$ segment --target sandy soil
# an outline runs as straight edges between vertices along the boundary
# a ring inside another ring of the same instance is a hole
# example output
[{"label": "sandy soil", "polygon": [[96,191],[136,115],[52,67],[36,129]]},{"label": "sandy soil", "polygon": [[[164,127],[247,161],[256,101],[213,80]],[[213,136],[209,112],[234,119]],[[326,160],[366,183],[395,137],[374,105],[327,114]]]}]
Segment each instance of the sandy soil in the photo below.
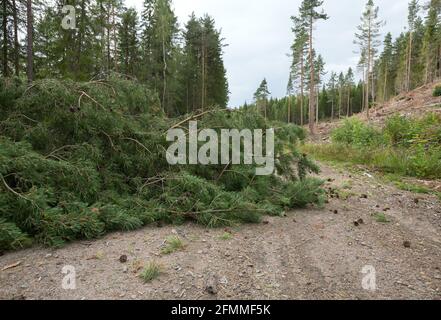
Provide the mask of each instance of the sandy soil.
[{"label": "sandy soil", "polygon": [[[228,240],[222,240],[223,229],[210,230],[191,224],[182,226],[148,227],[132,233],[115,233],[95,241],[77,242],[60,249],[35,248],[6,254],[0,257],[0,299],[305,299],[441,299],[441,204],[438,198],[428,195],[415,195],[381,183],[368,173],[346,173],[342,170],[323,165],[321,177],[329,180],[326,187],[330,194],[329,201],[324,208],[309,208],[288,213],[286,217],[267,217],[260,225],[245,225],[229,230],[234,236]],[[162,265],[162,273],[155,281],[145,284],[139,277],[140,267],[153,260]],[[184,250],[168,255],[160,255],[165,238],[176,233],[187,243]],[[374,266],[376,273],[377,291],[364,290],[362,284],[362,268],[367,265]],[[65,265],[75,266],[76,275],[76,290],[66,290],[62,288],[63,275],[62,270]],[[379,223],[372,214],[383,211],[390,223]],[[119,261],[120,255],[127,255],[128,260],[125,264]],[[207,291],[207,284],[214,284],[215,293]],[[353,223],[360,219],[364,220],[357,226]],[[18,266],[2,270],[19,262]]]}]

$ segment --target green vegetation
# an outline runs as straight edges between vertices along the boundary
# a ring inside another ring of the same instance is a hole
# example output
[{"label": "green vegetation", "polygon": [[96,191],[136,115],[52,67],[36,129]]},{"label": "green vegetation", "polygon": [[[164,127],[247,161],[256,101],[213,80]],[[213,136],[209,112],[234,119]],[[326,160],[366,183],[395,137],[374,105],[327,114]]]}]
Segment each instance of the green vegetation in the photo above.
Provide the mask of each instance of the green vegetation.
[{"label": "green vegetation", "polygon": [[154,262],[149,262],[147,266],[144,268],[140,274],[140,278],[146,283],[150,282],[160,276],[161,272],[161,268],[160,265],[153,261]]},{"label": "green vegetation", "polygon": [[440,97],[441,95],[441,85],[437,86],[436,86],[433,92],[433,96],[436,97]]},{"label": "green vegetation", "polygon": [[375,220],[379,223],[388,223],[390,222],[387,218],[384,213],[378,212],[374,214],[374,216]]},{"label": "green vegetation", "polygon": [[255,176],[255,166],[243,165],[218,165],[202,166],[194,165],[170,166],[166,160],[166,150],[169,144],[166,140],[166,131],[179,122],[184,128],[189,115],[174,119],[166,117],[155,94],[141,84],[114,76],[106,80],[79,83],[70,81],[46,80],[37,81],[26,90],[24,84],[7,80],[0,82],[0,105],[3,111],[0,115],[0,249],[12,249],[29,244],[28,238],[39,244],[59,246],[71,240],[96,238],[110,231],[136,229],[156,221],[179,224],[189,220],[210,227],[217,227],[259,222],[263,215],[281,215],[286,209],[303,207],[311,203],[322,204],[324,199],[320,180],[305,177],[309,171],[318,172],[318,167],[296,150],[297,142],[306,135],[298,126],[267,122],[259,113],[243,113],[214,108],[198,118],[198,128],[250,129],[272,127],[278,128],[275,143],[277,176]]},{"label": "green vegetation", "polygon": [[220,236],[221,241],[222,240],[227,241],[232,239],[233,237],[233,236],[230,232],[226,232],[224,233]]},{"label": "green vegetation", "polygon": [[177,236],[171,236],[166,239],[165,246],[161,251],[162,254],[170,254],[175,252],[184,248],[184,244],[181,239]]},{"label": "green vegetation", "polygon": [[346,120],[342,126],[334,130],[332,134],[332,144],[324,145],[305,146],[304,150],[323,160],[331,160],[366,165],[382,172],[404,176],[432,179],[441,178],[441,117],[435,114],[430,114],[422,118],[415,119],[399,116],[395,116],[388,119],[383,129],[375,128],[356,119]]}]

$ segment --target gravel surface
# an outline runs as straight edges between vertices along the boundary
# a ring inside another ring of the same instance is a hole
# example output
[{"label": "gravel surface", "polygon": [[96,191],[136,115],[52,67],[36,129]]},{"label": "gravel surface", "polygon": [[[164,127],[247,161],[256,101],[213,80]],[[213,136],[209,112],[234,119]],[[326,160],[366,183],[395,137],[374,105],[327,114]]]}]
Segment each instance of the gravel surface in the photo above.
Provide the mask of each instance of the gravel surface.
[{"label": "gravel surface", "polygon": [[[324,208],[310,208],[287,213],[286,217],[267,217],[259,225],[246,225],[228,229],[208,229],[192,224],[180,226],[148,227],[135,232],[110,234],[99,240],[73,243],[61,249],[35,248],[0,255],[0,299],[441,299],[441,203],[437,197],[429,195],[416,195],[385,184],[367,172],[349,173],[322,164],[323,171],[320,176],[328,181],[325,187],[329,192],[329,201]],[[142,267],[153,260],[161,266],[161,276],[149,283],[144,283],[139,276]],[[172,234],[179,236],[185,243],[184,249],[168,255],[160,254],[165,239]],[[75,267],[76,290],[63,289],[64,266]],[[376,290],[363,290],[363,280],[367,275],[361,272],[368,266],[375,268]],[[378,223],[376,213],[383,213],[389,223]],[[232,234],[231,238],[223,237],[227,231]]]}]

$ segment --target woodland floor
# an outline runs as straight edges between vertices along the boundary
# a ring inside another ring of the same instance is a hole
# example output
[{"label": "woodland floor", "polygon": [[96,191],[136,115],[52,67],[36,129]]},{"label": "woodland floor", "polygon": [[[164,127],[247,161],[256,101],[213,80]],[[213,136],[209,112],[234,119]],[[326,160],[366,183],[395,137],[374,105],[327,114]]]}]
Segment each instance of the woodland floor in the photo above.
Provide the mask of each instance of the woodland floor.
[{"label": "woodland floor", "polygon": [[[61,249],[34,248],[0,255],[0,299],[441,299],[441,201],[437,196],[402,191],[362,168],[343,168],[322,163],[320,177],[327,181],[325,187],[332,196],[324,208],[309,208],[288,213],[286,217],[267,217],[260,225],[246,225],[229,229],[208,229],[192,224],[180,226],[151,226],[135,232],[110,234],[99,240],[73,243]],[[431,88],[422,88],[408,96],[400,97],[375,112],[375,121],[380,123],[390,113],[418,113],[422,110],[438,110],[440,98],[428,98]],[[139,278],[141,267],[154,260],[162,266],[162,273],[156,280],[146,284]],[[160,255],[166,237],[178,234],[186,245],[184,250],[167,255]],[[362,289],[363,269],[368,264],[376,269],[377,290],[373,292]],[[76,268],[76,290],[63,290],[62,285],[62,269],[66,264]],[[327,140],[334,123],[324,123],[319,126],[321,144]],[[381,211],[390,223],[379,223],[374,215]],[[207,284],[214,284],[216,293],[207,292]],[[221,239],[226,231],[232,234],[231,239]],[[125,264],[119,261],[121,254],[129,258]],[[361,220],[357,227],[353,222]]]},{"label": "woodland floor", "polygon": [[[338,190],[339,197],[330,198],[324,209],[311,208],[292,212],[281,218],[267,217],[260,225],[245,225],[229,230],[233,236],[229,241],[220,239],[226,230],[207,229],[191,224],[180,226],[149,227],[132,233],[115,233],[95,241],[77,242],[57,250],[36,248],[10,253],[0,257],[0,270],[21,261],[18,266],[0,272],[0,299],[240,299],[441,299],[441,203],[437,197],[430,195],[417,195],[399,190],[362,171],[354,172],[322,165],[322,177],[328,179],[326,187]],[[162,266],[162,274],[153,282],[145,284],[139,277],[139,267],[154,259]],[[185,249],[169,255],[160,255],[164,239],[176,233],[187,243]],[[377,288],[375,292],[365,291],[362,287],[362,269],[366,264],[376,268]],[[62,290],[62,269],[65,264],[76,267],[77,290]],[[390,223],[379,223],[371,214],[384,211]],[[206,291],[207,283],[217,283],[217,294],[211,294]],[[124,264],[119,261],[120,255],[127,255],[129,261]],[[363,224],[355,226],[354,221],[363,219]]]}]

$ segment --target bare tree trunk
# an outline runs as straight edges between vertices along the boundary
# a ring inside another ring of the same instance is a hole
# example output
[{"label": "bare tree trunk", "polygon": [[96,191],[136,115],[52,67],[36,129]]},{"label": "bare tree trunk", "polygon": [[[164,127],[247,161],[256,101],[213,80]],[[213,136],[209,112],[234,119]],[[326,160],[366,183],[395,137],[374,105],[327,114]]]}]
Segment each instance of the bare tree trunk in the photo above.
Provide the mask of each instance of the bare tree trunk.
[{"label": "bare tree trunk", "polygon": [[[117,73],[118,71],[118,60],[117,58],[118,54],[117,49],[118,51],[117,34],[116,25],[116,21],[115,6],[112,6],[112,22],[113,40],[114,50],[113,54],[114,58],[114,69]],[[156,82],[155,85],[156,87]]]},{"label": "bare tree trunk", "polygon": [[2,6],[3,14],[3,19],[2,23],[3,31],[3,73],[4,78],[9,76],[8,63],[8,33],[7,24],[8,20],[7,7],[7,2],[6,0],[2,0],[3,8]]},{"label": "bare tree trunk", "polygon": [[342,98],[342,90],[343,90],[340,86],[339,91],[339,114],[338,112],[339,118],[341,118],[342,110],[342,106],[343,108],[342,103],[343,105]]},{"label": "bare tree trunk", "polygon": [[18,20],[17,9],[16,0],[12,0],[13,11],[13,15],[14,35],[14,56],[15,74],[18,78],[20,71],[20,63],[19,59],[20,55],[20,48],[18,38]]},{"label": "bare tree trunk", "polygon": [[167,114],[166,102],[167,82],[166,76],[167,70],[166,52],[165,43],[165,32],[163,29],[162,41],[163,61],[164,66],[163,67],[163,97],[162,101],[164,110]]},{"label": "bare tree trunk", "polygon": [[300,60],[301,66],[301,85],[300,92],[301,90],[300,103],[300,119],[301,117],[300,123],[302,127],[304,124],[304,75],[304,57],[302,52],[301,54]]},{"label": "bare tree trunk", "polygon": [[369,79],[371,71],[371,22],[369,21],[368,39],[367,56],[367,65],[366,84],[365,100],[366,106],[366,115],[369,122],[370,117],[370,113],[369,90],[369,83],[370,79]]},{"label": "bare tree trunk", "polygon": [[320,91],[319,93],[319,88],[317,88],[316,97],[316,114],[315,118],[316,122],[316,126],[318,126],[319,120],[319,97]]},{"label": "bare tree trunk", "polygon": [[[364,82],[362,85],[362,110],[364,113],[366,105],[365,98],[365,89],[366,85]],[[363,78],[365,82],[366,77],[365,72],[366,74],[365,69],[365,65],[363,65]]]},{"label": "bare tree trunk", "polygon": [[331,101],[331,121],[335,120],[334,119],[334,96]]},{"label": "bare tree trunk", "polygon": [[406,92],[408,92],[410,91],[411,83],[411,74],[412,58],[412,54],[413,36],[413,32],[410,32],[409,36],[408,53],[407,61],[406,84]]},{"label": "bare tree trunk", "polygon": [[388,66],[386,66],[385,69],[384,85],[383,90],[383,102],[386,102],[388,97],[387,96],[387,86],[388,70]]},{"label": "bare tree trunk", "polygon": [[33,17],[32,4],[32,0],[27,0],[27,73],[28,83],[32,83],[34,79],[34,72],[33,67],[34,69],[33,54]]},{"label": "bare tree trunk", "polygon": [[110,6],[108,6],[107,9],[107,24],[106,28],[107,33],[106,46],[107,51],[106,53],[107,57],[106,66],[107,72],[109,73],[111,69],[111,37],[110,18],[111,14],[110,10]]},{"label": "bare tree trunk", "polygon": [[315,95],[314,97],[315,91],[315,74],[313,56],[313,19],[311,15],[309,23],[310,23],[309,34],[309,51],[310,75],[310,88],[309,111],[309,127],[311,135],[315,135]]}]

